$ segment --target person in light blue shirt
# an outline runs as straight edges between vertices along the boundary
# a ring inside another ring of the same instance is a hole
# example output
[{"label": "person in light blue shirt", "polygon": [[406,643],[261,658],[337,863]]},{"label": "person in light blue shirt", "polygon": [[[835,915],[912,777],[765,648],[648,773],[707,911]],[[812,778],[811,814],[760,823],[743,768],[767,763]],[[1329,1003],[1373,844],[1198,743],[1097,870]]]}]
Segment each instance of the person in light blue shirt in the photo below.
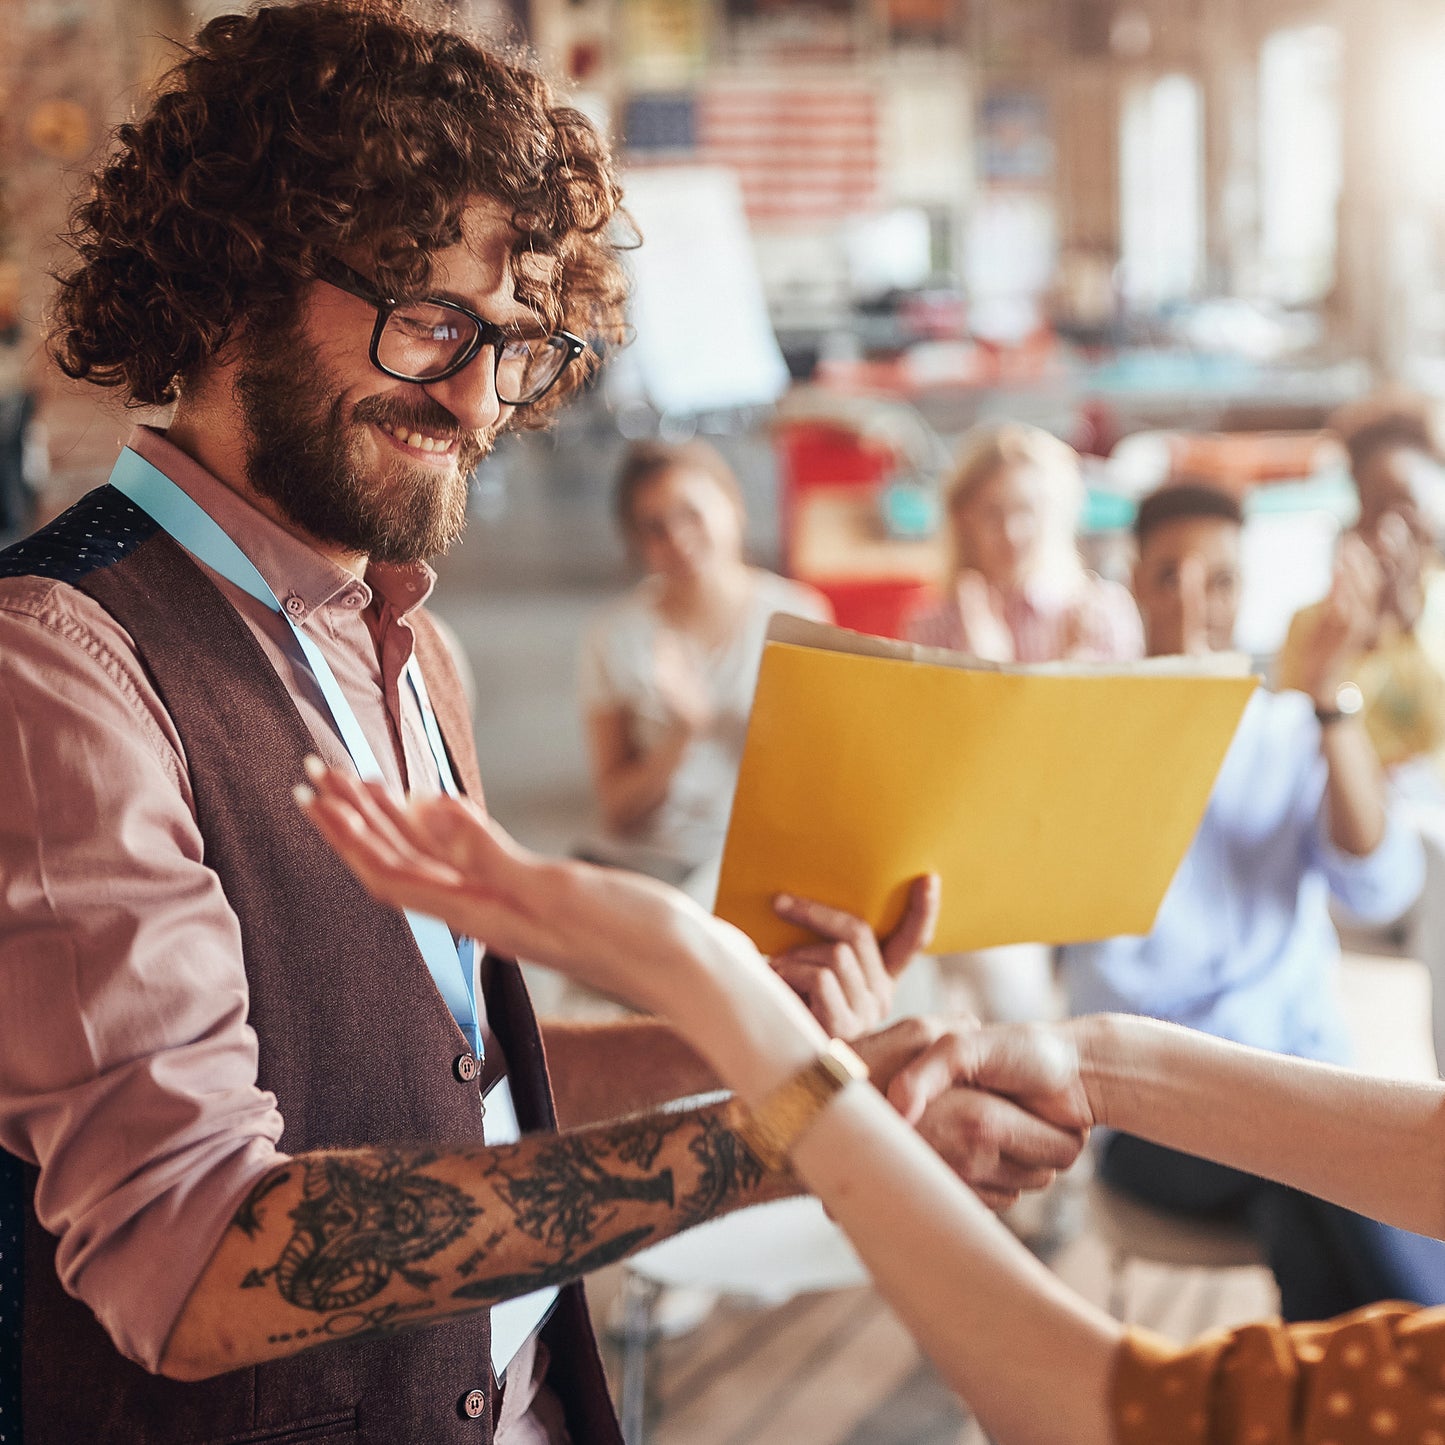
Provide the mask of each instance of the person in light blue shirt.
[{"label": "person in light blue shirt", "polygon": [[[1359,699],[1346,670],[1377,605],[1381,578],[1370,556],[1346,540],[1300,691],[1254,694],[1226,757],[1198,833],[1166,895],[1151,933],[1063,949],[1063,972],[1073,1013],[1140,1013],[1262,1048],[1343,1065],[1351,1048],[1335,987],[1340,945],[1328,911],[1332,899],[1362,923],[1387,925],[1405,912],[1421,892],[1424,864],[1419,840],[1388,801],[1385,782],[1358,716]],[[1196,1216],[1243,1219],[1255,1231],[1276,1276],[1286,1320],[1320,1318],[1388,1297],[1445,1304],[1445,1246],[1409,1235],[1265,1181],[1121,1134],[1110,1137],[1101,1149],[1100,1170],[1106,1181],[1150,1206]],[[1241,512],[1234,498],[1205,486],[1175,485],[1144,499],[1135,525],[1139,552],[1133,580],[1150,656],[1230,649],[1239,601]]]}]

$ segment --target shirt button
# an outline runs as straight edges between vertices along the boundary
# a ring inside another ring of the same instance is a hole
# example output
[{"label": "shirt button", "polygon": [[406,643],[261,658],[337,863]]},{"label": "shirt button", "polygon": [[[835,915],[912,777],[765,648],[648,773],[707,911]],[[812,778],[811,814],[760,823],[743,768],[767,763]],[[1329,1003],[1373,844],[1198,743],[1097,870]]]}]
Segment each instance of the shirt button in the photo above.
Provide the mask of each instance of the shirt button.
[{"label": "shirt button", "polygon": [[476,1080],[479,1072],[479,1062],[471,1052],[464,1052],[456,1057],[453,1066],[453,1070],[457,1079],[464,1083],[470,1083]]},{"label": "shirt button", "polygon": [[479,1419],[485,1414],[487,1401],[485,1392],[479,1389],[475,1389],[466,1393],[459,1403],[459,1410],[464,1419]]},{"label": "shirt button", "polygon": [[349,608],[357,608],[361,606],[362,602],[360,594],[356,592],[348,592],[344,598],[344,605]]},{"label": "shirt button", "polygon": [[287,595],[284,604],[285,609],[288,615],[294,618],[300,618],[306,611],[306,603],[301,596],[293,592]]}]

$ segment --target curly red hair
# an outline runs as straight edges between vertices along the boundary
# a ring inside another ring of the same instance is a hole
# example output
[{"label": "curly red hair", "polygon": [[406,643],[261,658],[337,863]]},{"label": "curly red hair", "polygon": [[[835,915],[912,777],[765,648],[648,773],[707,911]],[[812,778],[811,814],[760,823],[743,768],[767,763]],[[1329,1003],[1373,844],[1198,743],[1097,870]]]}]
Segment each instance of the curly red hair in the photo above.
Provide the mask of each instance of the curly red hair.
[{"label": "curly red hair", "polygon": [[[146,116],[118,129],[113,152],[75,208],[69,238],[79,262],[61,275],[51,326],[51,352],[67,376],[124,389],[132,405],[172,402],[244,321],[264,329],[290,320],[318,253],[357,248],[370,256],[380,289],[405,299],[425,292],[432,254],[460,240],[463,212],[478,195],[500,201],[513,215],[518,297],[557,324],[602,344],[622,340],[625,284],[612,231],[622,197],[605,143],[584,115],[558,103],[542,76],[448,25],[424,23],[396,0],[301,0],[217,18],[206,25],[165,77]],[[537,424],[597,363],[591,349],[541,405],[517,413],[522,424]],[[527,253],[549,257],[546,265],[527,267]]]}]

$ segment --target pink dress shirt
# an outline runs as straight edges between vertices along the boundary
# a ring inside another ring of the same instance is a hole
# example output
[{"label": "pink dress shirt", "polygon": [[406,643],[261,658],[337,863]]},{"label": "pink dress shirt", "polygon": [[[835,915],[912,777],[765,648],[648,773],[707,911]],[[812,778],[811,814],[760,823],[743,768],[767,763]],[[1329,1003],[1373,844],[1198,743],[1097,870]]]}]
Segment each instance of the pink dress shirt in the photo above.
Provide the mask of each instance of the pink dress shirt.
[{"label": "pink dress shirt", "polygon": [[[35,1204],[41,1223],[59,1239],[57,1266],[65,1288],[89,1305],[124,1354],[154,1370],[186,1298],[249,1187],[287,1157],[277,1149],[285,1126],[274,1095],[257,1087],[258,1040],[246,1022],[247,989],[238,924],[215,874],[206,867],[182,745],[125,632],[96,601],[63,582],[23,578],[0,580],[0,756],[6,759],[9,801],[0,812],[0,1010],[6,1043],[0,1054],[0,1146],[42,1168]],[[407,615],[427,599],[436,578],[427,565],[369,566],[363,581],[321,556],[152,430],[141,426],[128,443],[198,501],[247,553],[291,616],[324,652],[391,786],[431,794],[441,785],[414,696],[401,678],[414,646]],[[349,760],[315,683],[294,661],[284,619],[206,568],[253,632],[294,698],[322,759],[345,768]],[[517,1389],[498,1415],[497,1445],[549,1439],[526,1416],[534,1390]],[[508,1372],[512,1381],[533,1379],[531,1344]]]},{"label": "pink dress shirt", "polygon": [[[1057,582],[1042,578],[1002,602],[1002,621],[1013,642],[1015,662],[1026,664],[1063,660],[1126,661],[1143,657],[1144,645],[1141,622],[1134,601],[1125,587],[1083,571],[1076,576]],[[967,652],[971,650],[957,594],[951,589],[922,608],[905,621],[905,637],[916,643]]]}]

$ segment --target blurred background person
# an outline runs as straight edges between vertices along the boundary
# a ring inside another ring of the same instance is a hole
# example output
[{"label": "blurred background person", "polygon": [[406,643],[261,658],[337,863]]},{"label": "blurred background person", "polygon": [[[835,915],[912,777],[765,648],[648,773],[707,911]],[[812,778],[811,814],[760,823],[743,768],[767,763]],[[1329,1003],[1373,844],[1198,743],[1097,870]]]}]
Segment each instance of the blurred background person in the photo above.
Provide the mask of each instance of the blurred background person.
[{"label": "blurred background person", "polygon": [[[1071,1011],[1144,1014],[1267,1050],[1330,1063],[1348,1063],[1352,1046],[1334,987],[1341,950],[1329,910],[1332,899],[1365,923],[1386,924],[1401,916],[1420,892],[1424,865],[1418,839],[1388,797],[1384,777],[1359,717],[1338,707],[1337,693],[1378,609],[1381,573],[1366,545],[1356,537],[1342,545],[1330,594],[1299,662],[1300,691],[1254,693],[1219,773],[1205,816],[1147,935],[1070,946],[1061,951]],[[1121,1133],[1104,1143],[1098,1167],[1107,1182],[1151,1207],[1194,1217],[1238,1217],[1256,1234],[1276,1279],[1286,1320],[1317,1318],[1388,1298],[1445,1303],[1445,1248],[1247,1174]],[[1139,552],[1133,580],[1150,656],[1231,650],[1239,607],[1242,512],[1234,496],[1206,487],[1186,483],[1164,488],[1142,501],[1135,526]]]},{"label": "blurred background person", "polygon": [[[991,662],[1039,663],[1068,659],[1129,660],[1143,655],[1143,637],[1137,610],[1126,589],[1084,569],[1075,538],[1084,492],[1079,458],[1071,447],[1038,427],[1010,423],[976,429],[965,440],[944,491],[954,565],[942,596],[910,619],[906,634],[913,642],[961,651]],[[993,1020],[1044,1018],[1056,1014],[1051,950],[1042,945],[1020,944],[939,958],[939,981],[950,1006]]]},{"label": "blurred background person", "polygon": [[584,849],[588,856],[637,869],[680,885],[711,905],[768,620],[777,611],[831,622],[830,606],[819,592],[748,564],[744,556],[745,513],[740,489],[728,464],[712,446],[696,440],[684,444],[641,442],[627,450],[615,486],[615,515],[629,550],[645,574],[637,586],[598,615],[583,640],[579,687],[592,779],[605,833]]},{"label": "blurred background person", "polygon": [[[1348,661],[1349,680],[1360,689],[1364,725],[1384,766],[1397,772],[1397,783],[1405,793],[1445,802],[1445,576],[1438,547],[1445,479],[1429,405],[1424,399],[1386,393],[1337,415],[1334,425],[1348,451],[1351,475],[1359,500],[1359,516],[1350,534],[1370,548],[1384,581],[1375,625],[1360,636],[1358,653]],[[1278,686],[1302,688],[1315,633],[1327,624],[1328,600],[1297,613],[1277,662]]]},{"label": "blurred background person", "polygon": [[1084,569],[1075,535],[1085,494],[1079,460],[1072,448],[1038,427],[1012,423],[977,429],[966,438],[945,488],[944,500],[954,563],[941,598],[916,612],[906,625],[910,641],[964,652],[988,661],[1034,663],[1065,659],[1124,660],[1142,656],[1143,642],[1137,611],[1126,589]]}]

